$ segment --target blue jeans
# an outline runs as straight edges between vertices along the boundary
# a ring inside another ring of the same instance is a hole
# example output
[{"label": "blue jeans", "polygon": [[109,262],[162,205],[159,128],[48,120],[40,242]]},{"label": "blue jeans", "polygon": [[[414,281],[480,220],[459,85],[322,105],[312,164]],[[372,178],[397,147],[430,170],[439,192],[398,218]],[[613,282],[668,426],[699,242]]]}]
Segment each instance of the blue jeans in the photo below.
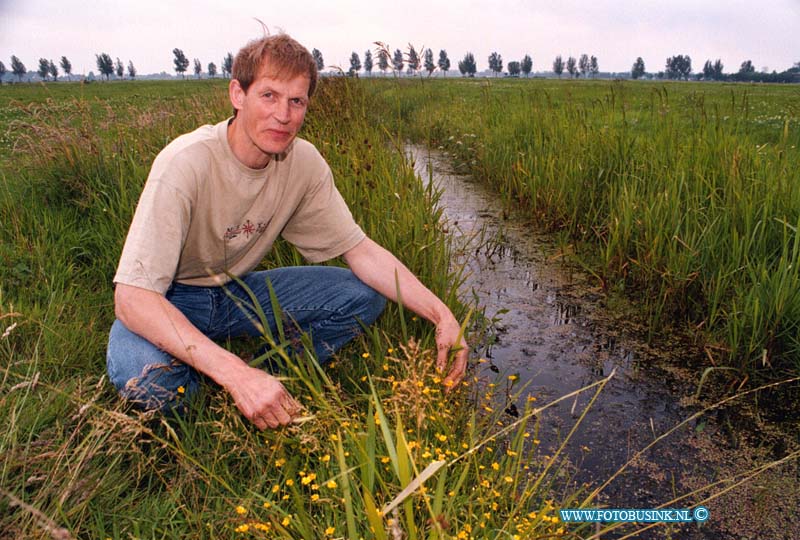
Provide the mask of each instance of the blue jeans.
[{"label": "blue jeans", "polygon": [[[385,299],[358,279],[349,269],[322,266],[303,266],[253,272],[241,278],[258,299],[273,334],[277,336],[267,279],[271,282],[281,308],[284,328],[292,332],[304,331],[310,333],[319,363],[325,363],[335,351],[361,333],[361,324],[370,325],[377,319],[385,305]],[[116,319],[111,328],[107,353],[107,367],[109,378],[122,396],[143,408],[168,410],[183,402],[199,388],[199,377],[195,370],[126,328],[120,321]],[[253,322],[260,320],[253,311],[242,306],[252,303],[246,291],[234,281],[222,287],[199,287],[174,283],[165,297],[188,318],[190,322],[212,340],[262,335]],[[182,396],[177,390],[182,387]]]}]

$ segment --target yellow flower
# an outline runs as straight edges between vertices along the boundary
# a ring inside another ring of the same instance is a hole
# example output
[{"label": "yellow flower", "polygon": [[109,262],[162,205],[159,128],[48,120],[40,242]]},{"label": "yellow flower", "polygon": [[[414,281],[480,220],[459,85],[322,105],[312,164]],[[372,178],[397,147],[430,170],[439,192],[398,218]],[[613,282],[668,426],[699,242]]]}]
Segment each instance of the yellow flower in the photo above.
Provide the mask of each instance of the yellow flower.
[{"label": "yellow flower", "polygon": [[328,454],[325,455],[320,458],[320,460],[324,463],[326,463],[330,461],[330,455]]},{"label": "yellow flower", "polygon": [[381,460],[382,463],[385,464],[389,462],[390,460],[390,458],[388,457],[382,457]]},{"label": "yellow flower", "polygon": [[329,536],[333,535],[335,533],[335,529],[333,526],[329,526],[325,531],[325,534]]},{"label": "yellow flower", "polygon": [[315,478],[316,480],[316,474],[314,473],[310,473],[302,478],[301,482],[303,485],[307,485],[311,483]]},{"label": "yellow flower", "polygon": [[177,392],[180,394],[184,394],[185,392],[185,390],[184,386],[180,386],[177,388]]},{"label": "yellow flower", "polygon": [[493,462],[491,466],[493,470],[495,470],[496,471],[500,469],[500,467],[499,463],[495,462]]},{"label": "yellow flower", "polygon": [[437,434],[436,436],[439,441],[442,442],[446,442],[447,440],[447,436],[443,434]]},{"label": "yellow flower", "polygon": [[240,505],[235,508],[236,513],[240,515],[244,515],[248,512],[246,508]]},{"label": "yellow flower", "polygon": [[276,484],[277,485],[274,485],[271,491],[273,492],[271,493],[278,493],[280,489],[280,486]]},{"label": "yellow flower", "polygon": [[334,489],[338,487],[338,485],[335,480],[330,479],[326,484],[326,487],[330,489]]},{"label": "yellow flower", "polygon": [[266,500],[263,504],[263,508],[268,509],[271,507],[271,502],[267,501]]},{"label": "yellow flower", "polygon": [[275,460],[275,467],[279,468],[283,466],[286,462],[286,459],[282,458]]},{"label": "yellow flower", "polygon": [[312,502],[316,502],[320,498],[319,494],[314,493],[313,495],[312,493],[311,500]]},{"label": "yellow flower", "polygon": [[281,523],[284,527],[289,525],[291,521],[291,516],[289,515],[287,515],[282,521]]},{"label": "yellow flower", "polygon": [[293,486],[294,484],[294,480],[292,479],[287,479],[286,481],[286,485],[289,486]]},{"label": "yellow flower", "polygon": [[361,354],[362,358],[366,358],[365,359],[370,357],[370,353],[369,352],[365,352]]},{"label": "yellow flower", "polygon": [[505,476],[504,479],[505,482],[508,483],[513,483],[514,479],[510,476]]},{"label": "yellow flower", "polygon": [[518,379],[518,376],[516,375],[509,375],[508,378],[508,380],[513,382],[514,381]]},{"label": "yellow flower", "polygon": [[248,531],[249,529],[249,525],[245,524],[239,525],[241,526],[236,527],[235,532],[242,533],[244,533]]},{"label": "yellow flower", "polygon": [[394,352],[394,349],[390,347],[390,349],[389,347],[387,351],[390,355],[391,354]]},{"label": "yellow flower", "polygon": [[331,441],[335,442],[339,440],[338,436],[334,433],[332,433],[329,438],[330,438]]}]

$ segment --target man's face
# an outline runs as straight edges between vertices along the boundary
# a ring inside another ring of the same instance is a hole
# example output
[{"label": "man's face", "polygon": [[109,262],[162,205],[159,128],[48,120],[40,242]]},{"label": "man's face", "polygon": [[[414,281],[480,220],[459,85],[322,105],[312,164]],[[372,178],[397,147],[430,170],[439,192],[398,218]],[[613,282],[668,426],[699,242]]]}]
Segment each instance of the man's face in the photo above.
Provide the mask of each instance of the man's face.
[{"label": "man's face", "polygon": [[231,85],[230,97],[237,114],[234,124],[239,124],[237,141],[238,151],[244,153],[246,164],[252,167],[265,165],[272,154],[279,154],[285,151],[298,133],[303,123],[308,104],[308,93],[310,82],[309,76],[298,76],[287,79],[276,79],[267,75],[266,71],[263,67],[245,94],[236,80]]}]

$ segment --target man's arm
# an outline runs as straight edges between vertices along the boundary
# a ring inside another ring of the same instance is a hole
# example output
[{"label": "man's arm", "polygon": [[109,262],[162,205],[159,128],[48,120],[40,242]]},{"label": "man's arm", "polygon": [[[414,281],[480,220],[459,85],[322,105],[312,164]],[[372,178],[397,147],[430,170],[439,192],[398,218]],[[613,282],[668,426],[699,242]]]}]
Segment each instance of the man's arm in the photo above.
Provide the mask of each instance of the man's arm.
[{"label": "man's arm", "polygon": [[128,285],[117,283],[115,293],[115,312],[117,317],[127,328],[183,362],[213,379],[231,394],[239,410],[260,429],[273,428],[290,423],[293,416],[300,412],[301,407],[291,396],[279,381],[261,369],[252,368],[237,356],[219,346],[202,333],[176,308],[159,293]]},{"label": "man's arm", "polygon": [[460,347],[455,356],[455,360],[444,382],[448,391],[463,379],[466,369],[468,354],[468,348],[462,335],[459,342],[460,325],[448,307],[416,278],[412,272],[392,254],[369,238],[365,239],[344,254],[344,259],[358,278],[384,296],[396,302],[398,285],[404,306],[436,325],[437,359],[437,367],[441,372],[446,369],[449,350],[454,347]]}]

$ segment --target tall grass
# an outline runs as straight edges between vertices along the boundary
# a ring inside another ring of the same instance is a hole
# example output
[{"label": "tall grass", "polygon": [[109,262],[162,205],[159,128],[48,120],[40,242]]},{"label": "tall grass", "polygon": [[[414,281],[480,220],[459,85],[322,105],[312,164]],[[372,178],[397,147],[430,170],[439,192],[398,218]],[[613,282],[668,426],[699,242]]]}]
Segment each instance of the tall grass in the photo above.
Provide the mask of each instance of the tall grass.
[{"label": "tall grass", "polygon": [[[190,405],[188,416],[171,419],[127,409],[105,380],[105,345],[113,314],[111,279],[135,204],[153,157],[169,140],[204,123],[219,121],[229,113],[223,85],[214,83],[146,85],[132,84],[17,88],[19,95],[2,103],[10,129],[4,135],[0,215],[0,417],[6,427],[0,436],[0,538],[265,538],[410,538],[548,536],[561,530],[553,508],[577,500],[569,491],[551,491],[553,479],[560,476],[556,456],[538,460],[533,398],[521,418],[510,424],[490,386],[479,392],[473,381],[446,398],[434,368],[432,328],[393,305],[364,337],[343,351],[330,368],[318,368],[310,348],[286,358],[285,385],[308,408],[301,423],[286,429],[260,433],[242,419],[228,395],[208,383]],[[398,142],[367,118],[368,102],[360,89],[345,81],[324,81],[303,132],[322,151],[333,170],[339,188],[367,233],[393,251],[464,319],[468,310],[455,297],[461,275],[450,268],[450,249],[433,206],[438,194],[415,179]],[[264,263],[266,267],[300,261],[296,251],[281,243]],[[244,356],[259,344],[235,342],[226,345]]]},{"label": "tall grass", "polygon": [[488,81],[370,81],[375,121],[448,152],[459,167],[494,186],[505,202],[523,208],[539,227],[560,232],[581,247],[580,257],[606,288],[625,291],[640,304],[654,332],[664,326],[687,325],[702,334],[710,363],[734,366],[741,380],[750,377],[777,378],[800,371],[800,301],[797,228],[800,224],[800,96],[794,87],[620,82]]}]

